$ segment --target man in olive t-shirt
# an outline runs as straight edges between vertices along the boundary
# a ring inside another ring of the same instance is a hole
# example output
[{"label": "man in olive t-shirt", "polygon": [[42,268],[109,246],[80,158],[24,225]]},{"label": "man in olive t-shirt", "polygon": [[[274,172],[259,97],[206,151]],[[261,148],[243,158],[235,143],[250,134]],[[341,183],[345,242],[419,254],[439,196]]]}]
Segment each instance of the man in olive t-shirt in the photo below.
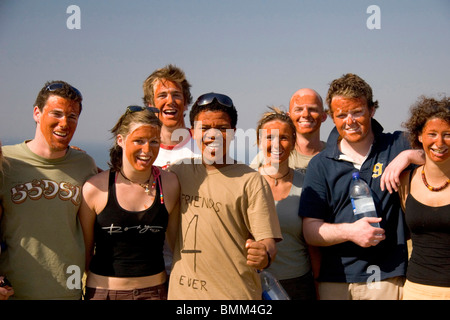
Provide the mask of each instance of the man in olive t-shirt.
[{"label": "man in olive t-shirt", "polygon": [[7,164],[0,179],[0,202],[3,208],[0,235],[7,248],[0,257],[0,274],[6,275],[14,289],[13,299],[81,299],[81,278],[85,265],[83,234],[77,216],[81,198],[81,189],[84,182],[98,171],[92,157],[68,147],[76,128],[81,110],[82,95],[79,91],[64,81],[47,82],[37,96],[33,113],[36,124],[35,138],[13,146],[4,146],[3,151]]}]

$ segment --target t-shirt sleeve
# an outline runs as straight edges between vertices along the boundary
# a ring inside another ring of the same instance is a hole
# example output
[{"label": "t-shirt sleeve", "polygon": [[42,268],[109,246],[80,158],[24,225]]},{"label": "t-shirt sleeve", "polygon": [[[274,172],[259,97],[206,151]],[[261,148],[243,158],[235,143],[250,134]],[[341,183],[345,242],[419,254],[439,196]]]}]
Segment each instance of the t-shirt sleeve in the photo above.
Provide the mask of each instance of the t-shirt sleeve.
[{"label": "t-shirt sleeve", "polygon": [[256,241],[264,239],[272,238],[279,242],[282,238],[281,229],[276,211],[274,199],[269,185],[259,173],[255,173],[255,177],[252,181],[253,186],[247,188],[248,192],[248,203],[247,214],[250,232]]}]

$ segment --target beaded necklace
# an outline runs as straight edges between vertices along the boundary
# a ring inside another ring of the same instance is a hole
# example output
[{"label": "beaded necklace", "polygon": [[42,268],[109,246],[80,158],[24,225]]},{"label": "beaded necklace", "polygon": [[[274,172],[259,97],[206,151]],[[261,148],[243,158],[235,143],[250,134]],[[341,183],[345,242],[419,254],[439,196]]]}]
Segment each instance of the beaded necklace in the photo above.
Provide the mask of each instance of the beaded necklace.
[{"label": "beaded necklace", "polygon": [[422,168],[421,177],[422,175],[422,180],[425,185],[429,190],[433,192],[437,192],[442,190],[446,188],[450,183],[450,179],[447,180],[442,186],[438,187],[434,187],[428,184],[428,183],[425,176],[424,168]]},{"label": "beaded necklace", "polygon": [[146,193],[149,195],[151,190],[149,189],[150,181],[153,175],[154,179],[151,186],[152,189],[155,189],[156,185],[156,181],[158,181],[159,186],[160,190],[160,201],[162,205],[164,203],[164,199],[163,194],[161,183],[160,172],[158,168],[154,166],[152,166],[152,173],[149,179],[144,183],[140,183],[132,181],[132,180],[125,176],[121,169],[120,171],[119,171],[123,178],[124,178],[132,183],[137,184],[143,188],[144,188]]}]

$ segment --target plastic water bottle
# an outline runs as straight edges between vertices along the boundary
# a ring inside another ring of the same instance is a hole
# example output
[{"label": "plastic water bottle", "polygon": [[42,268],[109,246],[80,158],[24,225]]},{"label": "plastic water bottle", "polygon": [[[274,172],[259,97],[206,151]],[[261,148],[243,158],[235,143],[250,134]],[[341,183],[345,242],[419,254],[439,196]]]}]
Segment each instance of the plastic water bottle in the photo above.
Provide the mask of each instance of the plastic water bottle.
[{"label": "plastic water bottle", "polygon": [[[378,217],[376,211],[373,199],[371,195],[371,191],[369,187],[365,181],[360,178],[359,172],[354,172],[352,175],[352,181],[350,185],[350,196],[354,215],[359,219],[363,217]],[[370,224],[374,227],[380,227],[379,222]]]},{"label": "plastic water bottle", "polygon": [[284,289],[277,279],[269,272],[265,270],[259,271],[263,293],[263,300],[290,300],[289,296]]}]

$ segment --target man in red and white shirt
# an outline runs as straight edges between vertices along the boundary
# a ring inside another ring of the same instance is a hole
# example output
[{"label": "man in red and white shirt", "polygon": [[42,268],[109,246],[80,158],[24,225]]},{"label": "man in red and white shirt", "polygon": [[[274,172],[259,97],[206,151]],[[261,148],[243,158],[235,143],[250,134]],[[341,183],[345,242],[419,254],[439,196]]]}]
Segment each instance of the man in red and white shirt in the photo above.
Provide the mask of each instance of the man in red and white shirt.
[{"label": "man in red and white shirt", "polygon": [[144,95],[143,99],[146,106],[152,106],[159,109],[159,118],[162,122],[160,151],[154,165],[159,166],[165,169],[171,164],[182,159],[189,159],[193,157],[201,158],[201,153],[196,144],[192,139],[190,133],[185,124],[184,116],[188,106],[192,101],[192,97],[190,91],[191,86],[187,80],[184,72],[179,68],[170,64],[160,69],[156,70],[145,80],[143,85]]}]

